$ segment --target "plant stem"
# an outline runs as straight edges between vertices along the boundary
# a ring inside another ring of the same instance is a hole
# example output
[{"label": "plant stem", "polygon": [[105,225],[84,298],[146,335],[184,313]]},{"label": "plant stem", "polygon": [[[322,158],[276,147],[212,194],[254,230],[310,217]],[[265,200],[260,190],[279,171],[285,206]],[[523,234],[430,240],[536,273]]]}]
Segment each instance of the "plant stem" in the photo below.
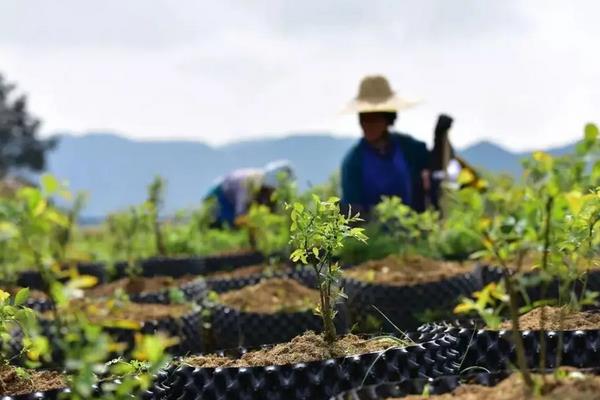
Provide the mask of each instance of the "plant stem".
[{"label": "plant stem", "polygon": [[[319,282],[319,287],[321,295],[321,302],[322,308],[321,312],[324,328],[324,338],[327,343],[330,344],[334,343],[337,337],[337,333],[333,319],[333,313],[331,301],[331,283],[328,278],[324,281]],[[326,266],[329,273],[331,266],[327,252],[323,258],[324,259],[321,270]]]},{"label": "plant stem", "polygon": [[158,218],[158,214],[155,210],[154,220],[154,224],[155,242],[157,250],[159,255],[163,257],[167,255],[167,252],[165,247],[164,244],[162,232],[159,219]]},{"label": "plant stem", "polygon": [[507,268],[504,268],[504,278],[505,284],[509,297],[509,307],[511,316],[513,340],[515,345],[517,358],[517,364],[527,388],[532,388],[534,385],[533,381],[529,372],[525,356],[525,350],[519,327],[519,316],[516,295],[512,280],[510,276]]},{"label": "plant stem", "polygon": [[[545,209],[546,217],[544,231],[544,245],[542,257],[542,272],[546,274],[548,266],[548,259],[550,248],[551,220],[552,222],[552,210],[554,199],[552,196],[548,196]],[[544,383],[546,382],[545,370],[546,366],[546,356],[547,346],[545,334],[545,306],[542,306],[540,316],[540,331],[539,335],[540,347],[540,354],[539,367]],[[543,281],[542,300],[546,296],[547,282]]]},{"label": "plant stem", "polygon": [[324,333],[324,337],[326,342],[330,344],[334,343],[337,335],[335,325],[333,322],[333,317],[331,308],[330,297],[328,296],[323,297],[325,301],[324,305],[325,309],[323,311]]},{"label": "plant stem", "polygon": [[[562,362],[562,353],[564,345],[564,326],[565,312],[563,304],[559,301],[560,310],[559,319],[559,323],[558,342],[556,354],[556,363],[555,368],[559,368]],[[561,287],[561,293],[559,297],[562,299],[564,295],[569,289],[569,283],[565,283],[565,285]]]}]

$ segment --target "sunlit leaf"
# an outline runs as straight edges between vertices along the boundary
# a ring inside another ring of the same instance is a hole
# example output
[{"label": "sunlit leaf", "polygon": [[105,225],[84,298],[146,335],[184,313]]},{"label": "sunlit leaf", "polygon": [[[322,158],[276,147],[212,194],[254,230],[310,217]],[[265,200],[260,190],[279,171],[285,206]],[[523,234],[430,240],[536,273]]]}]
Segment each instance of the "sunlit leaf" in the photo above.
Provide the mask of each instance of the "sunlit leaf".
[{"label": "sunlit leaf", "polygon": [[15,306],[19,306],[25,303],[27,300],[29,296],[30,292],[29,288],[21,288],[16,294],[14,300],[14,304]]},{"label": "sunlit leaf", "polygon": [[54,193],[59,189],[60,185],[59,181],[52,175],[50,174],[43,174],[40,180],[41,181],[41,185],[44,191],[49,194],[53,194]]},{"label": "sunlit leaf", "polygon": [[98,278],[94,276],[88,275],[82,275],[72,279],[68,281],[67,286],[71,289],[83,289],[90,288],[96,286],[98,282]]},{"label": "sunlit leaf", "polygon": [[118,319],[116,320],[110,320],[102,321],[102,326],[109,328],[117,328],[131,330],[137,330],[141,329],[142,325],[139,321],[128,320],[124,319]]}]

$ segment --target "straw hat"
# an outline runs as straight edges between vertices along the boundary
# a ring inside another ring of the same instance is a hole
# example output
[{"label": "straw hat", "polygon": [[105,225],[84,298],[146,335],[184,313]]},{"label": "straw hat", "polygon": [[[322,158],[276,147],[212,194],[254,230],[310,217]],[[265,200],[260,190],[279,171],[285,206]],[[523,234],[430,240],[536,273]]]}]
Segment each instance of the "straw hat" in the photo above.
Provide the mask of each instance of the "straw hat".
[{"label": "straw hat", "polygon": [[384,76],[378,75],[364,77],[360,84],[359,92],[356,98],[348,105],[344,111],[348,113],[393,112],[398,112],[412,107],[418,104],[418,101],[411,101],[398,97],[391,87],[388,81]]}]

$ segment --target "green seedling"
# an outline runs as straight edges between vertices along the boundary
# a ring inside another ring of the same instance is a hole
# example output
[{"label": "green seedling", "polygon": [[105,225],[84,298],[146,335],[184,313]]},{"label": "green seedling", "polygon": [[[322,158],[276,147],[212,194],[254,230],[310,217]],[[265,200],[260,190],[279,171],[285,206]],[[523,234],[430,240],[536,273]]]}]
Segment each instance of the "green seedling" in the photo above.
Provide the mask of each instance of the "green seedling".
[{"label": "green seedling", "polygon": [[342,276],[342,271],[338,263],[332,260],[334,253],[343,247],[345,239],[352,239],[365,242],[367,238],[362,229],[351,225],[360,221],[359,215],[344,215],[340,213],[339,201],[336,197],[323,202],[318,196],[313,196],[312,203],[306,206],[298,202],[288,206],[291,212],[290,242],[294,250],[290,257],[292,261],[313,266],[317,279],[317,287],[320,293],[320,304],[315,311],[322,317],[325,341],[332,344],[336,339],[336,331],[334,322],[336,302],[344,296],[339,284]]}]

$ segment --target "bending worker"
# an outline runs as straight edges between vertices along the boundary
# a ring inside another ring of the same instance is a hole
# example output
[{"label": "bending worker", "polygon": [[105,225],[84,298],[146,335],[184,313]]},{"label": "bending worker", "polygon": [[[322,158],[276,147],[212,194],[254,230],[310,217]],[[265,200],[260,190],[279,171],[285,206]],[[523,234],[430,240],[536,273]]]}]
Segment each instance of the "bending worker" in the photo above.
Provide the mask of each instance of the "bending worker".
[{"label": "bending worker", "polygon": [[216,186],[211,190],[206,198],[216,200],[215,219],[216,226],[228,226],[232,227],[240,222],[247,213],[253,203],[273,206],[271,199],[273,193],[286,179],[294,179],[294,174],[289,162],[284,160],[270,162],[263,168],[251,168],[235,170],[219,180]]},{"label": "bending worker", "polygon": [[427,205],[425,199],[430,187],[429,166],[430,156],[425,143],[405,134],[398,133],[391,131],[399,112],[417,104],[400,99],[392,90],[386,78],[382,76],[367,76],[361,81],[358,94],[348,108],[357,113],[363,136],[361,140],[353,146],[343,160],[341,175],[342,191],[342,203],[367,216],[372,208],[381,201],[382,196],[396,196],[401,198],[403,202],[418,211],[423,211]]}]

